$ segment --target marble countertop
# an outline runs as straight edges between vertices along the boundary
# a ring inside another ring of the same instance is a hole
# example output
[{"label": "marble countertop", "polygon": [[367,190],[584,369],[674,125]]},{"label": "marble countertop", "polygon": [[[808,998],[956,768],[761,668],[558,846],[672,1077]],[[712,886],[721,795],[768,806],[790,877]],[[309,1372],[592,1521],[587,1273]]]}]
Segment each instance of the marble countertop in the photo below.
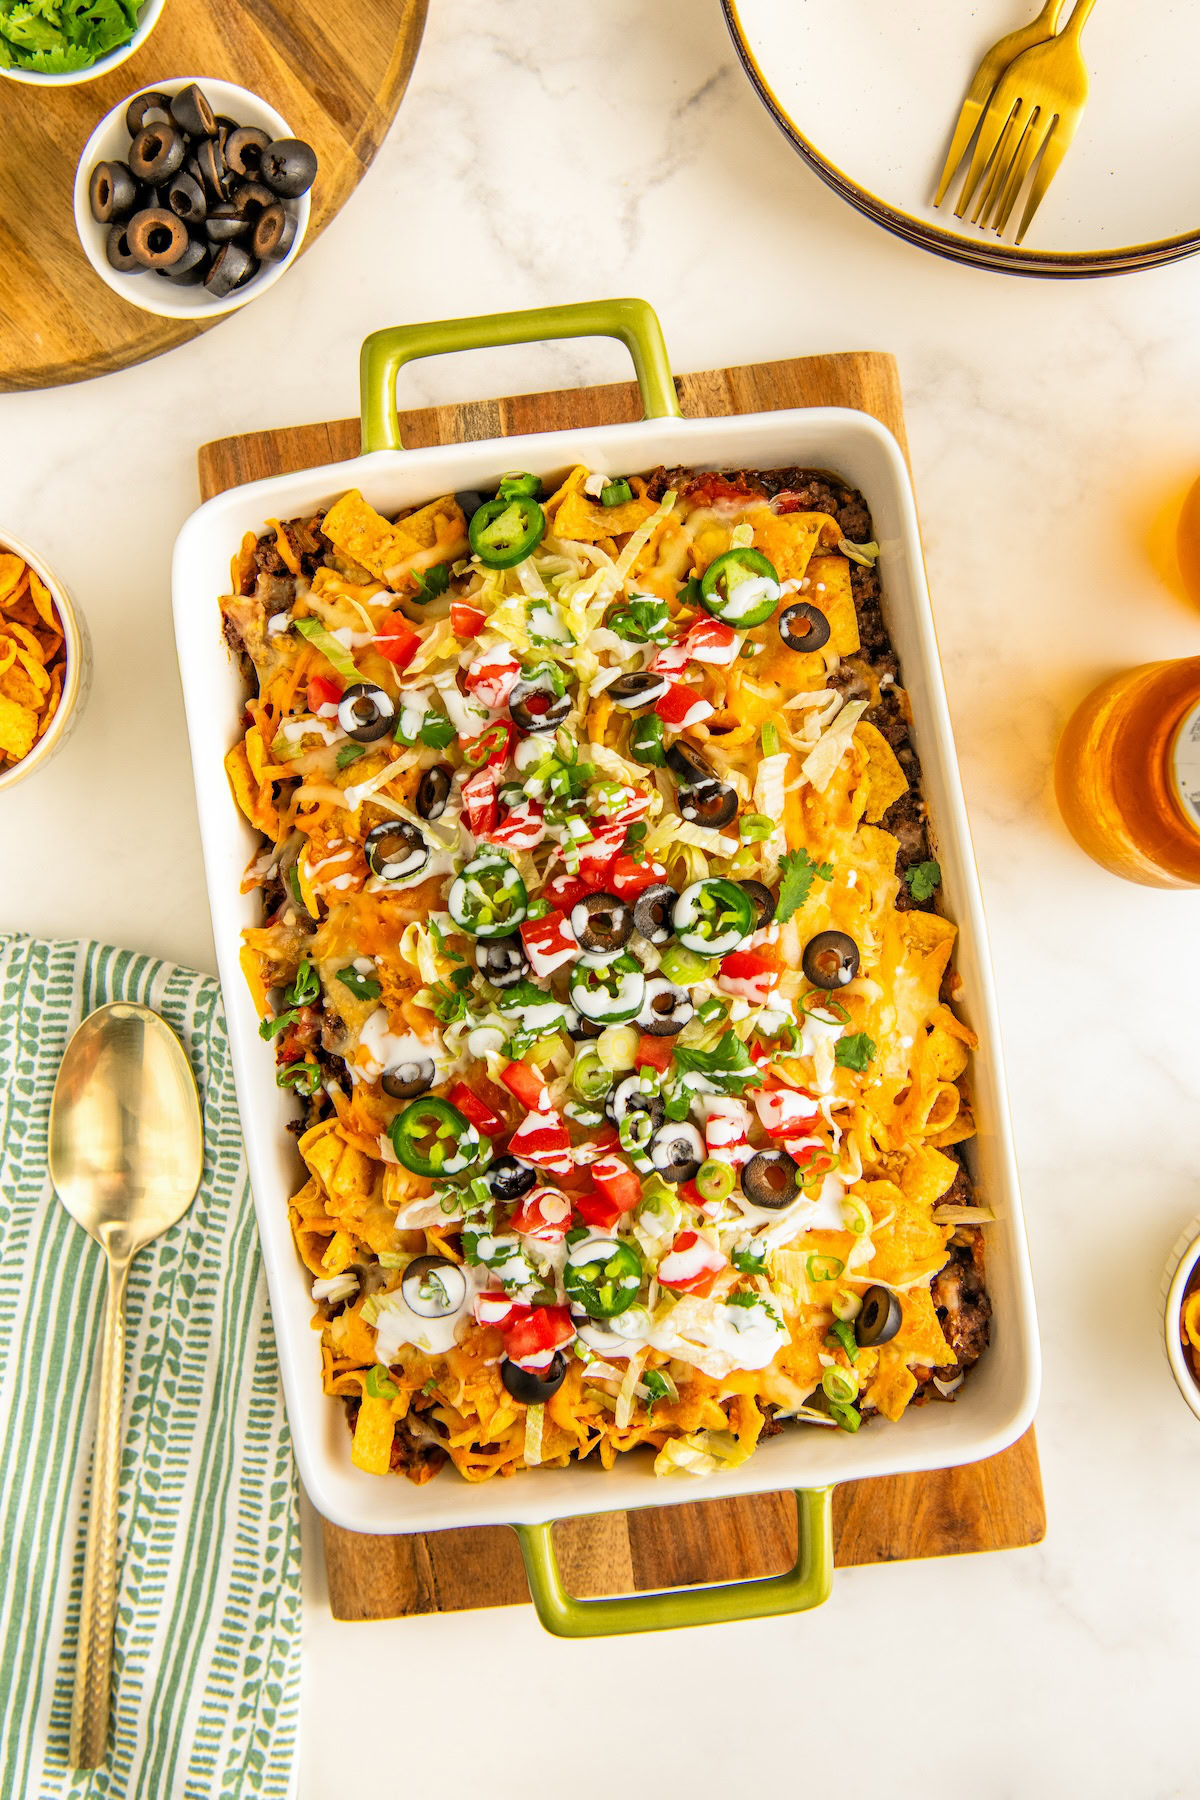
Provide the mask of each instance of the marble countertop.
[{"label": "marble countertop", "polygon": [[[435,0],[411,90],[373,169],[332,226],[279,287],[208,335],[144,367],[78,387],[0,398],[0,520],[39,548],[79,597],[95,638],[96,684],[83,725],[51,769],[3,798],[0,927],[108,937],[211,970],[213,959],[169,611],[170,544],[196,499],[194,449],[205,438],[353,412],[360,339],[385,323],[623,293],[644,294],[658,309],[678,371],[850,348],[890,348],[899,359],[937,621],[991,929],[1046,1361],[1039,1434],[1050,1522],[1045,1545],[1019,1553],[847,1571],[819,1615],[652,1639],[560,1645],[524,1609],[338,1627],[327,1617],[318,1536],[308,1519],[302,1797],[337,1791],[349,1750],[330,1692],[353,1695],[355,1765],[403,1773],[403,1790],[526,1794],[536,1765],[565,1767],[578,1800],[674,1788],[712,1797],[755,1777],[829,1787],[872,1750],[897,1800],[946,1782],[980,1800],[1069,1792],[1145,1800],[1195,1793],[1194,1672],[1200,1430],[1174,1389],[1161,1348],[1159,1281],[1172,1242],[1200,1206],[1195,1123],[1200,1064],[1200,896],[1137,889],[1101,873],[1068,839],[1054,807],[1050,764],[1058,731],[1074,703],[1106,672],[1138,661],[1200,653],[1200,616],[1174,587],[1162,522],[1200,467],[1200,262],[1105,282],[1007,280],[939,261],[886,235],[840,203],[795,157],[739,73],[715,0],[624,0],[568,8],[553,0]],[[620,348],[587,341],[420,363],[401,378],[412,405],[625,377]],[[479,1671],[496,1671],[496,1697],[456,1705],[452,1762],[443,1730],[399,1730],[398,1696],[479,1695]],[[579,1757],[581,1718],[621,1707],[623,1757]],[[530,1752],[500,1750],[517,1730]]]}]

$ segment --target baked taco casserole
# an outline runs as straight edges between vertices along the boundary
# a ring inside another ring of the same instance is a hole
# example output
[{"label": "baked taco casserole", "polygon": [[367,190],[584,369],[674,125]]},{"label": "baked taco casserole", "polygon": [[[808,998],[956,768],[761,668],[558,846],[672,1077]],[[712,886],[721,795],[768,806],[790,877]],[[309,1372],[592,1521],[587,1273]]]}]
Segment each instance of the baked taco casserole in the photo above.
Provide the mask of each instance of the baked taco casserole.
[{"label": "baked taco casserole", "polygon": [[614,476],[578,467],[547,497],[533,475],[509,474],[494,493],[448,495],[390,522],[351,490],[321,515],[276,522],[242,542],[221,612],[249,685],[243,735],[226,757],[234,795],[263,840],[244,885],[262,891],[262,925],[246,932],[242,962],[284,1085],[301,1100],[298,1146],[308,1177],[290,1203],[295,1240],[311,1278],[327,1390],[346,1404],[357,1467],[425,1481],[449,1458],[467,1480],[652,1445],[658,1474],[731,1467],[789,1421],[845,1431],[954,1394],[988,1341],[983,1222],[959,1148],[974,1133],[965,1071],[972,1034],[954,1011],[953,927],[936,909],[940,873],[929,844],[905,693],[882,619],[869,515],[860,495],[811,470]]}]

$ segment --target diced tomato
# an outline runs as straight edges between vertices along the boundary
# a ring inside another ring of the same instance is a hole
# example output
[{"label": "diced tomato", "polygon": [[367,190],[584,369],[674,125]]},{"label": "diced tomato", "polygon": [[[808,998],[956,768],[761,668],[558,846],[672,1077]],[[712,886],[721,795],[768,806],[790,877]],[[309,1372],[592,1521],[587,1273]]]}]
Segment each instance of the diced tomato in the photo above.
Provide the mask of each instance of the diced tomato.
[{"label": "diced tomato", "polygon": [[550,879],[543,886],[542,895],[553,907],[562,909],[567,915],[574,905],[592,891],[587,884],[579,877],[566,872],[561,872]]},{"label": "diced tomato", "polygon": [[611,891],[621,898],[634,898],[649,887],[665,881],[666,873],[664,866],[653,861],[638,862],[631,855],[621,854],[616,857],[609,872]]},{"label": "diced tomato", "polygon": [[711,715],[715,708],[694,689],[683,683],[671,681],[666,691],[655,704],[655,711],[664,722],[677,730],[686,729],[699,723]]},{"label": "diced tomato", "polygon": [[505,705],[520,675],[520,666],[506,645],[500,644],[482,654],[468,667],[464,680],[466,690],[488,708],[497,709]]},{"label": "diced tomato", "polygon": [[575,1211],[586,1224],[600,1231],[611,1231],[618,1223],[627,1209],[599,1192],[592,1191],[581,1196],[575,1202]]},{"label": "diced tomato", "polygon": [[648,666],[651,672],[675,676],[683,673],[691,659],[691,652],[689,646],[689,634],[685,634],[658,649]]},{"label": "diced tomato", "polygon": [[483,765],[493,765],[500,768],[506,763],[511,750],[515,729],[510,721],[497,721],[487,727],[484,732],[462,744],[464,759],[468,766],[474,768]]},{"label": "diced tomato", "polygon": [[683,1201],[698,1208],[703,1208],[706,1204],[697,1187],[694,1179],[678,1185],[676,1192],[679,1198]]},{"label": "diced tomato", "polygon": [[781,979],[782,969],[775,957],[760,949],[751,948],[730,952],[722,960],[717,984],[725,991],[759,1005],[765,1004]]},{"label": "diced tomato", "polygon": [[337,705],[343,694],[343,685],[338,678],[317,674],[310,677],[307,688],[309,712],[316,715],[323,705]]},{"label": "diced tomato", "polygon": [[528,851],[540,845],[546,834],[542,804],[533,800],[527,800],[507,810],[505,815],[487,835],[488,841],[512,849]]},{"label": "diced tomato", "polygon": [[585,1168],[620,1148],[619,1135],[615,1127],[607,1124],[591,1134],[586,1141],[574,1147],[573,1153],[577,1169]]},{"label": "diced tomato", "polygon": [[591,821],[592,839],[579,846],[579,874],[590,889],[598,890],[605,885],[613,860],[624,844],[626,833],[625,824],[597,818]]},{"label": "diced tomato", "polygon": [[500,1076],[501,1083],[528,1111],[539,1111],[543,1106],[547,1090],[539,1070],[530,1064],[518,1060],[509,1063]]},{"label": "diced tomato", "polygon": [[494,769],[490,767],[484,767],[472,775],[462,785],[462,795],[467,818],[468,828],[475,837],[485,836],[496,828],[498,820],[498,779]]},{"label": "diced tomato", "polygon": [[629,1164],[621,1157],[610,1153],[594,1161],[590,1168],[593,1183],[607,1201],[618,1208],[618,1215],[631,1209],[641,1198],[641,1182]]},{"label": "diced tomato", "polygon": [[537,920],[524,920],[519,928],[523,945],[535,975],[544,978],[579,955],[578,941],[566,915],[559,910],[552,910]]},{"label": "diced tomato", "polygon": [[449,1092],[449,1101],[473,1124],[488,1137],[501,1136],[507,1129],[505,1122],[463,1081],[458,1081]]},{"label": "diced tomato", "polygon": [[486,622],[486,615],[482,610],[462,601],[453,601],[450,610],[451,627],[455,636],[462,640],[477,636]]},{"label": "diced tomato", "polygon": [[513,1135],[509,1147],[509,1153],[530,1162],[552,1174],[563,1176],[571,1174],[573,1163],[569,1133],[558,1112],[552,1109],[540,1109],[529,1113]]},{"label": "diced tomato", "polygon": [[696,620],[689,630],[685,641],[690,656],[700,662],[717,665],[729,665],[736,659],[741,641],[738,633],[730,626],[714,618],[709,617]]},{"label": "diced tomato", "polygon": [[711,1288],[717,1274],[727,1266],[727,1259],[709,1241],[693,1230],[685,1230],[677,1235],[671,1249],[659,1264],[657,1272],[660,1283],[676,1292],[706,1294]]},{"label": "diced tomato", "polygon": [[661,1072],[665,1072],[669,1068],[674,1050],[674,1039],[669,1036],[656,1036],[649,1034],[642,1034],[635,1057],[636,1068],[651,1067]]},{"label": "diced tomato", "polygon": [[744,476],[733,479],[720,473],[706,472],[689,482],[683,490],[683,497],[692,500],[698,505],[706,503],[710,505],[723,500],[745,500],[750,491]]},{"label": "diced tomato", "polygon": [[528,1236],[544,1242],[557,1242],[564,1237],[571,1226],[572,1204],[566,1195],[554,1188],[537,1188],[527,1196],[510,1219],[510,1228],[522,1236]]},{"label": "diced tomato", "polygon": [[631,792],[628,798],[613,809],[610,814],[611,822],[625,827],[642,819],[648,811],[650,803],[650,793],[644,789],[636,789]]},{"label": "diced tomato", "polygon": [[529,1366],[544,1365],[550,1361],[555,1351],[575,1337],[576,1333],[568,1306],[534,1307],[515,1320],[505,1332],[505,1349],[510,1360]]},{"label": "diced tomato", "polygon": [[761,1124],[768,1135],[773,1138],[794,1137],[807,1131],[814,1125],[820,1115],[816,1099],[806,1090],[798,1087],[774,1086],[755,1090],[753,1100]]},{"label": "diced tomato", "polygon": [[380,655],[399,668],[404,668],[412,661],[421,645],[422,639],[401,615],[394,613],[385,616],[378,626],[374,647]]},{"label": "diced tomato", "polygon": [[707,1155],[712,1159],[728,1163],[736,1168],[749,1161],[753,1153],[748,1138],[750,1115],[744,1101],[732,1096],[726,1096],[712,1102],[704,1126]]},{"label": "diced tomato", "polygon": [[797,1142],[793,1140],[786,1140],[786,1147],[803,1173],[829,1173],[835,1165],[835,1159],[827,1146],[821,1142]]},{"label": "diced tomato", "polygon": [[474,1315],[479,1325],[494,1326],[502,1332],[510,1330],[520,1317],[527,1315],[531,1310],[529,1303],[518,1299],[513,1299],[501,1291],[493,1290],[482,1290],[476,1294],[473,1304]]}]

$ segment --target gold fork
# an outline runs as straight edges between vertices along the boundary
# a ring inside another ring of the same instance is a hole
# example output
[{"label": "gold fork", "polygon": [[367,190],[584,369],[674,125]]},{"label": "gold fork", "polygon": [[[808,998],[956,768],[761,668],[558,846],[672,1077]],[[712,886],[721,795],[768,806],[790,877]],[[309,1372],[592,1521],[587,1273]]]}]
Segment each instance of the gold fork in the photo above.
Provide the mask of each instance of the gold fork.
[{"label": "gold fork", "polygon": [[997,84],[1007,67],[1024,51],[1053,37],[1065,0],[1047,0],[1043,9],[1031,23],[1012,32],[995,43],[983,58],[972,81],[960,112],[933,204],[940,205],[955,174],[963,160],[971,139]]},{"label": "gold fork", "polygon": [[1022,188],[1036,161],[1041,158],[1015,241],[1021,243],[1073,139],[1088,98],[1089,80],[1080,45],[1081,32],[1097,0],[1079,0],[1063,32],[1024,51],[1009,65],[997,85],[983,118],[970,166],[955,212],[963,217],[986,171],[987,176],[971,219],[985,229],[989,224],[1002,235]]}]

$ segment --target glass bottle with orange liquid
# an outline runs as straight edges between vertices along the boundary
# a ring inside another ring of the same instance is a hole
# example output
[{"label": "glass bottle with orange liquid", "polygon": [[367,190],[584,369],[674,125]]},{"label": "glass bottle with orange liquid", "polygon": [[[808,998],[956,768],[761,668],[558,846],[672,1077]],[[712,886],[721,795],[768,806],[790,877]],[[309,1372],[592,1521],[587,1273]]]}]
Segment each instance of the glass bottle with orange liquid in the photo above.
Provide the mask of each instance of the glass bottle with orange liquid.
[{"label": "glass bottle with orange liquid", "polygon": [[[1145,885],[1180,888],[1200,887],[1200,657],[1144,664],[1106,681],[1087,697],[1069,721],[1058,747],[1055,775],[1057,798],[1065,822],[1083,849],[1112,873]],[[1192,596],[1200,603],[1200,484],[1196,483],[1184,502],[1177,535],[1179,570]]]}]

